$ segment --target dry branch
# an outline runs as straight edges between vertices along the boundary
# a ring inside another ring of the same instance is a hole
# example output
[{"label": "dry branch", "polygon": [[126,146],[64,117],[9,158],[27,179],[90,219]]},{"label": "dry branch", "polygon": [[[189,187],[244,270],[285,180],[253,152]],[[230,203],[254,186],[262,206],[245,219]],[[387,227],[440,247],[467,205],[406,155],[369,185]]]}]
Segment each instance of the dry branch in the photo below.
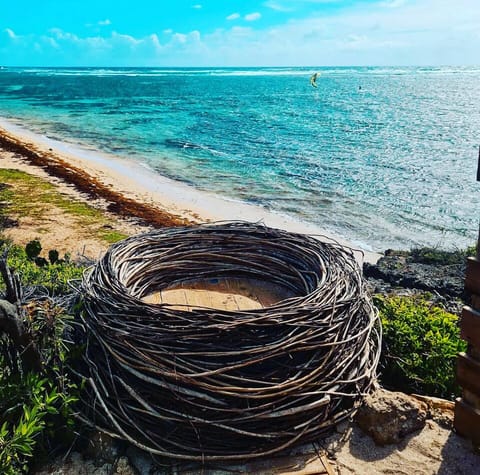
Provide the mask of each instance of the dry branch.
[{"label": "dry branch", "polygon": [[29,371],[29,370],[40,371],[42,368],[42,359],[39,351],[31,334],[27,332],[20,314],[22,310],[21,304],[22,298],[22,289],[18,275],[14,273],[12,273],[7,263],[8,250],[6,250],[0,258],[0,273],[5,285],[5,300],[0,299],[0,334],[3,332],[7,334],[20,356],[24,370]]}]

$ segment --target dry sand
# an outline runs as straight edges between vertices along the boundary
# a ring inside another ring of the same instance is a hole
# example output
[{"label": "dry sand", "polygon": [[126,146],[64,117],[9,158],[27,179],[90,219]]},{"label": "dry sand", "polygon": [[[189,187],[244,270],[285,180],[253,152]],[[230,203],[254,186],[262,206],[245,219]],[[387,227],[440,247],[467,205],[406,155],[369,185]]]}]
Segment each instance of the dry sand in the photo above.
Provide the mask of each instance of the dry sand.
[{"label": "dry sand", "polygon": [[347,475],[393,474],[410,475],[454,475],[458,474],[467,475],[480,475],[480,456],[475,454],[471,443],[460,437],[451,430],[441,426],[433,420],[428,420],[424,428],[419,432],[405,438],[401,443],[382,447],[376,445],[372,439],[355,426],[350,430],[343,443],[337,446],[334,442],[330,449],[336,448],[334,462],[338,474]]}]

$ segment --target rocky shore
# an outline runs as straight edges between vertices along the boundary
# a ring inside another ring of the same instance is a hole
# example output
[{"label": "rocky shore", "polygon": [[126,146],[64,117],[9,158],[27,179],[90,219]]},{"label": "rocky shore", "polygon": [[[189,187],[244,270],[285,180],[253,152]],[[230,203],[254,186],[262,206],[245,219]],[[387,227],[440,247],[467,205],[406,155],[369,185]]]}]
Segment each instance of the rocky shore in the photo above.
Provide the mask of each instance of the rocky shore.
[{"label": "rocky shore", "polygon": [[421,292],[429,293],[432,301],[443,306],[452,313],[458,313],[464,302],[468,302],[468,297],[464,289],[464,282],[467,256],[474,253],[473,247],[463,251],[444,251],[431,248],[423,248],[410,251],[403,251],[387,250],[376,264],[365,263],[363,267],[364,275],[370,290],[374,294],[385,294],[410,295]]}]

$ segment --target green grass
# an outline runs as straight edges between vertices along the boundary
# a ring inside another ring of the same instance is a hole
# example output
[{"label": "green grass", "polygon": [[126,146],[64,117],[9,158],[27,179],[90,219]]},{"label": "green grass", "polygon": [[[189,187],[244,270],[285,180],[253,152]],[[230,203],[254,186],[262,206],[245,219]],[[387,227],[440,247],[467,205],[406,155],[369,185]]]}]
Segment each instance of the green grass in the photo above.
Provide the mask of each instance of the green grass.
[{"label": "green grass", "polygon": [[127,237],[127,235],[121,232],[113,230],[100,230],[99,232],[99,236],[105,241],[110,244],[112,244],[117,242]]},{"label": "green grass", "polygon": [[0,189],[0,202],[4,203],[0,210],[0,214],[22,218],[29,217],[40,221],[51,208],[55,207],[63,211],[74,220],[84,231],[88,228],[93,237],[110,244],[127,237],[124,233],[111,228],[111,221],[103,212],[79,200],[64,196],[56,190],[55,186],[40,178],[18,170],[6,169],[0,169],[0,183],[7,184]]}]

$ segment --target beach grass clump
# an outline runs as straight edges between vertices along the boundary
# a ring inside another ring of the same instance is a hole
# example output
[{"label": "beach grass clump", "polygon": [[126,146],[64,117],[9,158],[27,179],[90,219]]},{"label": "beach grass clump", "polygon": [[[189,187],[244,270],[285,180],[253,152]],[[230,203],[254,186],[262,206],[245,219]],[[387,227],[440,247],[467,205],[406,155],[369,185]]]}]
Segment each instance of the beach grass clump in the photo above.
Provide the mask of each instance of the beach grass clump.
[{"label": "beach grass clump", "polygon": [[14,216],[20,218],[29,218],[41,222],[55,207],[73,219],[82,230],[89,229],[92,235],[109,244],[128,237],[127,235],[112,228],[111,221],[102,210],[96,208],[80,200],[63,195],[50,183],[43,179],[22,171],[10,169],[0,169],[0,181],[3,185],[0,189],[0,201],[2,205],[0,209],[0,214],[4,216]]},{"label": "beach grass clump", "polygon": [[466,349],[466,344],[460,337],[457,316],[428,301],[427,296],[375,296],[375,303],[379,311],[383,328],[383,350],[381,366],[381,381],[387,387],[409,393],[417,393],[451,399],[458,395],[460,391],[455,379],[456,354]]}]

